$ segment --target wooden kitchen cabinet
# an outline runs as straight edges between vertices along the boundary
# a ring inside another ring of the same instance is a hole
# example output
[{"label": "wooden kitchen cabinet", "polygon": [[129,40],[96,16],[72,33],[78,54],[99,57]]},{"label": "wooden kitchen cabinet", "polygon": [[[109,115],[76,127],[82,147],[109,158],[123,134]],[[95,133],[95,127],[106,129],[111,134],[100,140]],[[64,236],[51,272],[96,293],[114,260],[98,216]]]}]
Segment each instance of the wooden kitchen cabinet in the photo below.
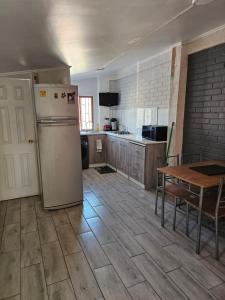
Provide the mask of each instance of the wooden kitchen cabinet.
[{"label": "wooden kitchen cabinet", "polygon": [[112,166],[113,168],[117,169],[118,153],[119,146],[119,142],[118,139],[110,136],[108,136],[107,139],[107,148],[106,146],[107,151],[106,158],[106,162]]},{"label": "wooden kitchen cabinet", "polygon": [[[106,159],[106,136],[102,134],[103,135],[98,134],[100,135],[88,135],[89,153],[89,164],[98,164],[105,163]],[[98,139],[100,139],[102,142],[102,150],[101,152],[97,152],[97,149],[96,144]]]},{"label": "wooden kitchen cabinet", "polygon": [[144,185],[145,183],[145,148],[147,147],[141,145],[130,142],[130,160],[129,158],[130,164],[129,177],[132,178],[137,181]]},{"label": "wooden kitchen cabinet", "polygon": [[[91,135],[88,137],[89,141],[89,156],[90,164],[106,163],[116,170],[120,171],[124,174],[130,179],[140,183],[145,189],[149,190],[156,187],[156,182],[157,168],[161,166],[158,165],[159,161],[164,161],[166,147],[166,143],[154,143],[154,142],[146,144],[124,139],[124,138],[115,136],[107,135]],[[96,148],[96,141],[99,137],[102,139],[103,150],[101,153],[97,153]]]},{"label": "wooden kitchen cabinet", "polygon": [[129,174],[129,142],[125,141],[120,141],[119,144],[118,158],[117,163],[117,169],[121,171],[123,173],[127,175]]}]

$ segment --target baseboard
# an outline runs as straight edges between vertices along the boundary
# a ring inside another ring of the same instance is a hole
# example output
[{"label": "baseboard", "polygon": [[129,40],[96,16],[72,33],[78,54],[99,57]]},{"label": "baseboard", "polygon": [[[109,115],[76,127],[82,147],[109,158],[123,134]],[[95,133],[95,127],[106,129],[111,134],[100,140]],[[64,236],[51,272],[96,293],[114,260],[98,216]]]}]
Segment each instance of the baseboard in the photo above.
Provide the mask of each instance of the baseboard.
[{"label": "baseboard", "polygon": [[117,172],[118,170],[114,167],[111,165],[107,163],[105,164],[112,169]]},{"label": "baseboard", "polygon": [[129,176],[126,174],[119,170],[117,170],[118,173],[128,179],[129,179]]},{"label": "baseboard", "polygon": [[129,176],[129,180],[135,183],[144,189],[145,189],[145,185],[134,179],[130,177]]}]

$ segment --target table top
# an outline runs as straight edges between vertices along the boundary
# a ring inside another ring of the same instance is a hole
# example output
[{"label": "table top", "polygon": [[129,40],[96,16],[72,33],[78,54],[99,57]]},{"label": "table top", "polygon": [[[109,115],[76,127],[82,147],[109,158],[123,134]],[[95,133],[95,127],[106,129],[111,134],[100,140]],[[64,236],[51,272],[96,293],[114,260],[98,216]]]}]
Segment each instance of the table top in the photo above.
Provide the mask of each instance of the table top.
[{"label": "table top", "polygon": [[182,166],[166,167],[162,167],[157,169],[162,173],[175,177],[181,180],[199,187],[204,188],[210,188],[218,185],[221,176],[225,176],[225,175],[217,175],[209,176],[190,169],[190,167],[207,165],[214,164],[225,166],[225,161],[219,160],[212,160],[208,161],[198,162],[197,163],[181,165]]}]

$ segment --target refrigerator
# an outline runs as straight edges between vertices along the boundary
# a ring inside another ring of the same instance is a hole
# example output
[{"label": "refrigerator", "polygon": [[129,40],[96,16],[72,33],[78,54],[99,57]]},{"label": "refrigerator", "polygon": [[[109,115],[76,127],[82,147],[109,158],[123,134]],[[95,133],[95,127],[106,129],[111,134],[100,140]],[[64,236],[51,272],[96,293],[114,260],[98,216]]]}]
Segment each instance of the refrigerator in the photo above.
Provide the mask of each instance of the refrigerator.
[{"label": "refrigerator", "polygon": [[81,152],[79,124],[78,91],[77,86],[64,85],[58,84],[35,84],[34,86],[38,144],[40,179],[44,209],[58,209],[68,207],[82,203],[83,199],[82,169]]}]

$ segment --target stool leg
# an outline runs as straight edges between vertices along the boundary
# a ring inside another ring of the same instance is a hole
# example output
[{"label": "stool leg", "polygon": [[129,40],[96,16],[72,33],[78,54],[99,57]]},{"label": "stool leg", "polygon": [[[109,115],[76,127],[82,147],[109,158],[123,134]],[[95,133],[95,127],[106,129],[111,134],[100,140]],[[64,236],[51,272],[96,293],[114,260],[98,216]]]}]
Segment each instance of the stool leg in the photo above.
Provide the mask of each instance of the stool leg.
[{"label": "stool leg", "polygon": [[186,235],[189,236],[189,206],[187,202],[186,207]]},{"label": "stool leg", "polygon": [[219,243],[218,228],[218,224],[219,226],[218,222],[218,218],[216,216],[215,223],[215,256],[216,260],[219,260]]},{"label": "stool leg", "polygon": [[176,220],[176,212],[177,202],[177,198],[175,197],[174,205],[174,209],[173,224],[173,229],[175,232]]}]

